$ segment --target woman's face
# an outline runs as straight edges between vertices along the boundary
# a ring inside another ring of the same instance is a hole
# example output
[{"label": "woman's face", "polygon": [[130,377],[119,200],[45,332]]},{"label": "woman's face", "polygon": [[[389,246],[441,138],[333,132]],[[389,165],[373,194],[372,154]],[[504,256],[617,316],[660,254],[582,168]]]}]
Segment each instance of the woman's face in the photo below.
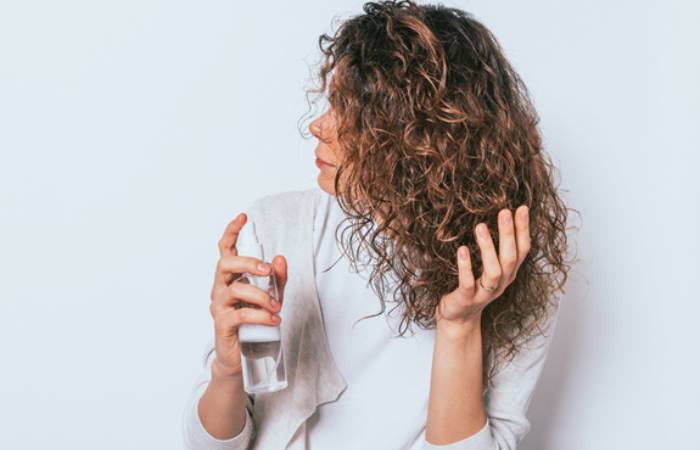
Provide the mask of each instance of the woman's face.
[{"label": "woman's face", "polygon": [[318,144],[315,150],[316,161],[315,162],[319,170],[317,181],[321,189],[332,195],[336,195],[334,183],[337,173],[337,166],[340,161],[340,152],[337,140],[335,121],[331,110],[329,109],[309,124],[309,132],[319,140]]}]

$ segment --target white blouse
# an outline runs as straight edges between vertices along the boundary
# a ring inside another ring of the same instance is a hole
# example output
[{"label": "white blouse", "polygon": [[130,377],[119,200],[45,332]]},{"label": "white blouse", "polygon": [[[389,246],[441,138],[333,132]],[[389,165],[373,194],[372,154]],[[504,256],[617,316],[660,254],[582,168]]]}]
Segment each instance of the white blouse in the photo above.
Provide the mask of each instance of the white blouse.
[{"label": "white blouse", "polygon": [[336,364],[349,385],[336,401],[320,405],[315,414],[307,420],[309,450],[377,448],[377,442],[382,442],[382,448],[420,450],[423,444],[427,412],[435,330],[424,331],[414,327],[415,333],[412,337],[408,331],[403,337],[397,337],[400,318],[398,308],[390,313],[395,304],[388,303],[384,314],[357,321],[361,317],[378,313],[381,305],[378,297],[367,284],[371,268],[359,267],[359,273],[354,271],[335,238],[336,227],[345,216],[334,197],[324,192],[319,196],[314,223],[314,248],[316,285],[329,344]]},{"label": "white blouse", "polygon": [[[422,330],[415,325],[402,337],[397,337],[401,310],[388,302],[384,314],[358,320],[362,317],[380,312],[380,301],[366,280],[370,269],[360,266],[357,273],[351,266],[347,257],[343,256],[335,235],[336,226],[345,216],[334,197],[316,188],[306,191],[279,194],[262,199],[262,205],[276,210],[297,208],[296,200],[306,199],[313,200],[313,219],[302,214],[300,227],[313,227],[313,272],[327,340],[334,363],[347,385],[335,401],[321,403],[300,429],[303,437],[294,436],[295,449],[299,442],[306,442],[305,450],[346,450],[355,449],[410,450],[486,450],[515,449],[531,427],[526,415],[545,361],[558,317],[558,308],[542,328],[544,334],[532,339],[514,359],[494,376],[494,385],[485,392],[484,399],[487,421],[480,431],[460,441],[446,445],[429,444],[425,438],[434,336],[434,330]],[[274,430],[257,429],[247,408],[245,426],[239,435],[223,440],[215,438],[204,429],[197,413],[198,402],[210,379],[211,363],[216,354],[211,352],[205,361],[202,373],[184,410],[183,434],[187,448],[194,450],[247,450],[254,433],[279,432]],[[281,232],[282,243],[291,238],[293,225],[288,224],[289,232],[270,227]]]}]

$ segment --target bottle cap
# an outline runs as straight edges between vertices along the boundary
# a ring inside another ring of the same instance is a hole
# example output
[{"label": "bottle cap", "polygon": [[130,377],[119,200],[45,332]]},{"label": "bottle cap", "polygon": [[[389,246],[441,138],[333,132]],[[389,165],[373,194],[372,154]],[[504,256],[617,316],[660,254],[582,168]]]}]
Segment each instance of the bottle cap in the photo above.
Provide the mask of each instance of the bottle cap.
[{"label": "bottle cap", "polygon": [[248,256],[263,260],[264,256],[262,244],[259,241],[255,229],[255,224],[252,220],[248,220],[244,225],[240,231],[236,241],[236,248],[239,256]]}]

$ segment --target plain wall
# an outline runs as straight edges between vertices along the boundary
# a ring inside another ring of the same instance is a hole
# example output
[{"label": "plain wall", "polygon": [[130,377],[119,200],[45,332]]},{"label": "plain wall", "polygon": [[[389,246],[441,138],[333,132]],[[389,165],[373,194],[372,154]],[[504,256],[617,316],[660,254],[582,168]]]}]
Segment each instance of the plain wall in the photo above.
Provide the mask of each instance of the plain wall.
[{"label": "plain wall", "polygon": [[[317,36],[332,29],[331,19],[361,12],[361,1],[248,2],[147,0],[111,2],[45,1],[0,2],[0,419],[0,449],[181,449],[181,413],[200,364],[201,351],[213,332],[208,306],[219,238],[227,222],[254,199],[266,194],[315,186],[317,170],[313,163],[314,141],[300,137],[297,122],[307,109],[303,90],[318,56]],[[697,432],[700,368],[697,349],[700,306],[694,283],[700,274],[698,259],[698,142],[698,6],[692,2],[596,1],[580,2],[533,1],[527,2],[462,1],[446,3],[471,11],[493,31],[528,87],[539,112],[547,150],[560,171],[562,195],[581,215],[572,215],[571,245],[579,260],[570,276],[555,339],[529,414],[533,427],[521,448],[533,450],[700,448]]]}]

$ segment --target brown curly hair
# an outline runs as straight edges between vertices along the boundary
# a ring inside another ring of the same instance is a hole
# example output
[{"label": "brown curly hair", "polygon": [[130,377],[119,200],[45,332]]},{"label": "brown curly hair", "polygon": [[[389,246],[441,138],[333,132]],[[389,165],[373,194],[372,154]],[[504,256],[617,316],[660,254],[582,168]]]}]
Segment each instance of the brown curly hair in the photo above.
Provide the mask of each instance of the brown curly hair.
[{"label": "brown curly hair", "polygon": [[497,214],[503,207],[513,210],[521,204],[528,205],[532,246],[515,279],[482,313],[483,379],[489,386],[496,366],[488,365],[489,357],[498,355],[497,361],[505,362],[521,350],[524,338],[535,336],[556,305],[554,293],[563,288],[570,266],[565,260],[567,210],[553,183],[554,167],[545,153],[537,126],[539,119],[523,82],[508,62],[493,34],[469,13],[440,5],[418,5],[410,1],[365,2],[362,13],[343,22],[333,35],[321,34],[318,42],[322,55],[318,71],[320,86],[306,92],[326,96],[337,121],[337,139],[343,155],[335,181],[336,198],[349,223],[336,238],[353,264],[360,263],[361,248],[369,250],[370,282],[381,301],[381,315],[391,293],[396,306],[402,305],[401,336],[412,322],[424,329],[435,328],[435,309],[442,296],[457,287],[456,249],[461,245],[469,246],[475,279],[481,270],[480,252],[472,231],[477,223],[486,222],[498,247]]}]

